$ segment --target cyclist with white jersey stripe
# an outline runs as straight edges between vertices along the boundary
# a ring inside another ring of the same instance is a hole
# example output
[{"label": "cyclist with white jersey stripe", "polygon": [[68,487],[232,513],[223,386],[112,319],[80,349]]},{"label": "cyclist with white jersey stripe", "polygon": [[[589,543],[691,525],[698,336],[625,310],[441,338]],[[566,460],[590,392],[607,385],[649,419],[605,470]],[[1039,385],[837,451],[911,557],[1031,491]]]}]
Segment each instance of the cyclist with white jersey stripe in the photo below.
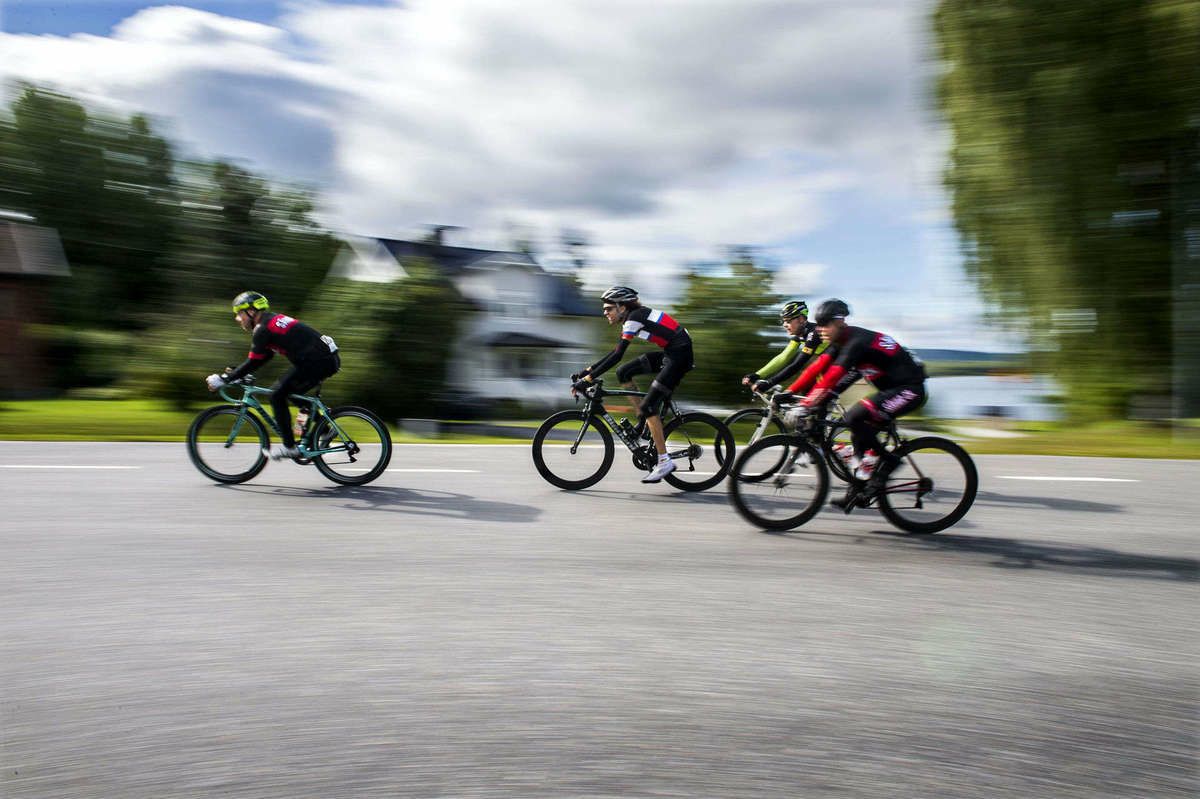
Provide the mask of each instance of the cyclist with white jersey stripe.
[{"label": "cyclist with white jersey stripe", "polygon": [[661,349],[644,355],[618,368],[617,377],[623,383],[629,383],[635,374],[657,373],[639,408],[639,430],[648,428],[659,455],[658,462],[642,481],[646,483],[656,483],[675,469],[675,464],[666,454],[667,448],[660,415],[663,402],[677,387],[685,374],[694,367],[692,340],[686,329],[667,313],[642,305],[635,290],[622,286],[614,286],[602,294],[602,310],[610,325],[621,323],[622,327],[621,338],[613,350],[598,361],[572,377],[576,391],[583,390],[597,377],[621,361],[632,339],[641,339],[656,345]]}]

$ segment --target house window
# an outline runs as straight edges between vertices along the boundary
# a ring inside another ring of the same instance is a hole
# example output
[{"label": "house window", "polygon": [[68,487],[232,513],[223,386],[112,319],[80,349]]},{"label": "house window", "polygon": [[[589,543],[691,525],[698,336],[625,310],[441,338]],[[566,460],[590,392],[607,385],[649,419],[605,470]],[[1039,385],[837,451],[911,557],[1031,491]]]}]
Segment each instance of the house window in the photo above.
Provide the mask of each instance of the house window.
[{"label": "house window", "polygon": [[547,376],[547,363],[540,350],[534,349],[512,349],[506,351],[500,359],[501,373],[506,376],[526,380],[538,379]]}]

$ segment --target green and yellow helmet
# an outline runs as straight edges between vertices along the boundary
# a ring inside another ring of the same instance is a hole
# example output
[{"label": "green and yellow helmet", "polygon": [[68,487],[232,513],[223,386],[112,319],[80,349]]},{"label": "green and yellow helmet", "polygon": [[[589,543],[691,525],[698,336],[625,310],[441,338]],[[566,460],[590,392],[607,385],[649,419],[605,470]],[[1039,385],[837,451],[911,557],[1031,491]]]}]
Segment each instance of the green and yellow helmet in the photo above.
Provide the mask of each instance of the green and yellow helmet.
[{"label": "green and yellow helmet", "polygon": [[232,309],[235,314],[241,311],[250,309],[261,310],[267,310],[269,307],[268,299],[263,295],[257,292],[251,291],[247,291],[240,294],[233,300]]},{"label": "green and yellow helmet", "polygon": [[803,300],[792,300],[784,304],[780,310],[780,316],[781,322],[786,321],[801,316],[808,316],[808,306]]}]

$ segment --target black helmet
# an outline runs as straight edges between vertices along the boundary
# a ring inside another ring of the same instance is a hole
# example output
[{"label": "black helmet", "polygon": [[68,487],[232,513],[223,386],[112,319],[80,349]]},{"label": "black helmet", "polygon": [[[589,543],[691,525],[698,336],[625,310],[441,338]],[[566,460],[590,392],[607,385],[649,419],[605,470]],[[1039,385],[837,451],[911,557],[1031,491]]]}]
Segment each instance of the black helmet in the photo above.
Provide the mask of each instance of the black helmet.
[{"label": "black helmet", "polygon": [[235,314],[243,310],[255,309],[256,310],[265,310],[269,308],[269,303],[266,297],[258,292],[251,291],[247,291],[240,294],[233,300],[232,307]]},{"label": "black helmet", "polygon": [[803,300],[794,300],[785,303],[780,310],[780,317],[781,321],[786,321],[801,316],[808,316],[808,306]]},{"label": "black helmet", "polygon": [[844,301],[834,298],[822,302],[818,307],[814,315],[813,321],[818,325],[822,326],[827,325],[834,319],[843,319],[850,315],[850,309]]},{"label": "black helmet", "polygon": [[638,294],[636,290],[625,286],[613,286],[604,292],[601,297],[602,302],[617,304],[626,304],[633,303],[638,301]]}]

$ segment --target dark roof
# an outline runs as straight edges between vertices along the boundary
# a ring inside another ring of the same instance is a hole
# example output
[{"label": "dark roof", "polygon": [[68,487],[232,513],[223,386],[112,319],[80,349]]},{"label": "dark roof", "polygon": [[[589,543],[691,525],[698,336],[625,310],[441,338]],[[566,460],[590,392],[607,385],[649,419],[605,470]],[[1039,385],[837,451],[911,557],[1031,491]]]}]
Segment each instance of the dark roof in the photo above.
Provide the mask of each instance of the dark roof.
[{"label": "dark roof", "polygon": [[573,346],[564,342],[546,337],[517,332],[504,332],[493,335],[484,341],[486,345],[492,347],[525,347],[558,348]]},{"label": "dark roof", "polygon": [[541,269],[532,259],[522,253],[458,247],[432,243],[385,239],[379,239],[386,249],[400,261],[409,258],[422,258],[432,261],[450,277],[460,274],[473,264],[496,255],[510,255],[529,259],[531,266]]},{"label": "dark roof", "polygon": [[558,316],[589,316],[597,314],[594,304],[586,303],[575,284],[562,276],[547,272],[529,255],[513,251],[489,250],[450,246],[436,243],[386,239],[380,238],[379,242],[402,264],[405,259],[418,258],[429,260],[450,278],[460,275],[474,264],[496,256],[505,256],[527,260],[530,268],[539,271],[547,283],[546,289],[551,307]]},{"label": "dark roof", "polygon": [[68,276],[70,272],[58,235],[54,229],[0,218],[0,273],[45,276]]}]

